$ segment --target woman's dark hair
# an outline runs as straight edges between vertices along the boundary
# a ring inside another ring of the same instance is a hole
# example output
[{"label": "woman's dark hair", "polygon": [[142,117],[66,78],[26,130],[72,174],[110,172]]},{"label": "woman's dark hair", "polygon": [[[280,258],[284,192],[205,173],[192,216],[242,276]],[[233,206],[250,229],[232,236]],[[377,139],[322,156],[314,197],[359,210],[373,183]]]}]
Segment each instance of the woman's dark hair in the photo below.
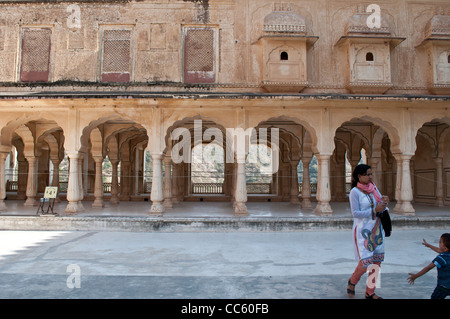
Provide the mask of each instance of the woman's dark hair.
[{"label": "woman's dark hair", "polygon": [[364,164],[360,164],[356,166],[352,174],[352,184],[351,186],[352,188],[357,186],[357,184],[359,181],[358,175],[363,175],[368,171],[366,170],[371,169],[371,166]]}]

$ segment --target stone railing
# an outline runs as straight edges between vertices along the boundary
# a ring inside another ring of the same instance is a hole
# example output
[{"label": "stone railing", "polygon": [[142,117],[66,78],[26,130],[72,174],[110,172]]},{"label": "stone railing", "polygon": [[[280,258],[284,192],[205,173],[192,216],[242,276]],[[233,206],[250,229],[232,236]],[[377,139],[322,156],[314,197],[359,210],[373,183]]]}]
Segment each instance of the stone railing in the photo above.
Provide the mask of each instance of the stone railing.
[{"label": "stone railing", "polygon": [[270,183],[247,183],[247,194],[271,194],[272,188]]},{"label": "stone railing", "polygon": [[194,194],[222,194],[224,193],[223,188],[223,183],[192,183],[191,186],[191,193]]}]

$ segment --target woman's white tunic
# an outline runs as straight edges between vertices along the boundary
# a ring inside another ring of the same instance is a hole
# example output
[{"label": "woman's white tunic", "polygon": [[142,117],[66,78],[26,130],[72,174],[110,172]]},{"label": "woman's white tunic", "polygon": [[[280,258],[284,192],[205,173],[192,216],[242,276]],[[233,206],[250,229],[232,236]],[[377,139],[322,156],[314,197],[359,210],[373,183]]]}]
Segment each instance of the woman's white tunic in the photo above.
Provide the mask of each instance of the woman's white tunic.
[{"label": "woman's white tunic", "polygon": [[[356,261],[362,261],[364,268],[376,262],[382,262],[384,259],[385,248],[384,247],[384,232],[379,218],[373,218],[373,211],[371,202],[371,198],[375,208],[377,204],[375,197],[371,194],[366,194],[354,186],[349,195],[351,210],[354,220],[352,234],[355,255]],[[373,231],[372,236],[369,235]],[[379,226],[378,232],[376,231]]]}]

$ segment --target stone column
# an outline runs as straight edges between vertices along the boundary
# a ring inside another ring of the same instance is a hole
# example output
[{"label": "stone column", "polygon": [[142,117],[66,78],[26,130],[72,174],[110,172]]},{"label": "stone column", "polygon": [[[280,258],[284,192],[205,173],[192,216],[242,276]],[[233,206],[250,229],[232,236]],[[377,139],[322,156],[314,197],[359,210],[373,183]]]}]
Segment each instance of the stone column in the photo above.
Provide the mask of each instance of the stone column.
[{"label": "stone column", "polygon": [[302,186],[302,199],[301,208],[304,209],[312,209],[311,198],[310,176],[309,167],[312,158],[302,158],[303,167]]},{"label": "stone column", "polygon": [[164,181],[164,202],[163,204],[165,208],[171,208],[173,207],[172,202],[172,186],[171,165],[171,157],[169,156],[165,156],[164,159],[165,168]]},{"label": "stone column", "polygon": [[230,200],[233,204],[233,208],[235,203],[236,187],[236,180],[237,164],[235,163],[230,163],[231,168],[230,179]]},{"label": "stone column", "polygon": [[357,165],[359,164],[360,160],[360,159],[356,160],[351,160],[349,161],[351,165],[351,175],[353,175],[353,173]]},{"label": "stone column", "polygon": [[346,192],[346,182],[345,177],[346,179],[345,172],[345,163],[336,163],[335,167],[336,169],[335,186],[335,201],[339,201],[342,202],[347,201]]},{"label": "stone column", "polygon": [[389,197],[393,199],[395,198],[393,184],[393,176],[392,163],[386,163],[386,171],[385,169],[386,176],[385,183],[386,193]]},{"label": "stone column", "polygon": [[239,155],[235,158],[237,158],[237,163],[236,186],[235,193],[234,216],[247,216],[248,214],[246,205],[247,199],[246,179],[245,172],[245,155]]},{"label": "stone column", "polygon": [[383,172],[381,168],[381,158],[379,157],[374,157],[370,158],[370,164],[368,164],[372,167],[373,177],[373,181],[381,193],[386,194],[385,190],[382,183],[382,176]]},{"label": "stone column", "polygon": [[37,206],[38,202],[36,201],[37,185],[37,161],[38,161],[37,157],[31,156],[26,157],[26,160],[27,158],[29,169],[28,167],[27,187],[26,194],[27,198],[25,204],[24,202],[24,206]]},{"label": "stone column", "polygon": [[139,157],[140,151],[138,147],[136,147],[135,152],[134,179],[134,195],[139,195],[139,177],[140,159],[140,155]]},{"label": "stone column", "polygon": [[330,155],[323,155],[321,154],[317,156],[318,162],[319,176],[318,180],[317,193],[317,197],[318,203],[315,209],[315,214],[323,216],[331,216],[333,212],[331,208],[329,203],[331,198],[330,185],[329,171]]},{"label": "stone column", "polygon": [[177,179],[178,187],[177,189],[178,193],[178,201],[180,202],[184,201],[184,197],[186,193],[186,187],[188,175],[187,177],[186,172],[187,163],[181,163],[176,165],[178,165],[178,181]]},{"label": "stone column", "polygon": [[5,160],[8,155],[8,153],[0,152],[0,211],[6,211],[7,208],[5,203],[4,200],[6,196],[6,192],[5,169]]},{"label": "stone column", "polygon": [[26,160],[22,157],[22,159],[19,159],[18,164],[18,186],[17,199],[21,200],[25,200],[26,199],[27,177],[28,164]]},{"label": "stone column", "polygon": [[53,169],[52,180],[51,186],[57,187],[57,194],[55,200],[55,202],[61,202],[61,200],[59,198],[60,187],[59,186],[59,170],[60,160],[58,159],[51,159],[53,165]]},{"label": "stone column", "polygon": [[122,160],[121,163],[121,169],[120,198],[121,200],[128,201],[130,200],[130,172],[131,168],[130,165],[130,161],[126,160]]},{"label": "stone column", "polygon": [[104,195],[103,184],[103,178],[102,171],[103,157],[101,156],[93,156],[95,163],[95,178],[94,199],[94,203],[93,201],[92,207],[104,207],[104,203],[103,199]]},{"label": "stone column", "polygon": [[111,195],[110,202],[113,206],[119,204],[119,200],[118,195],[119,191],[118,178],[118,167],[119,161],[117,160],[113,160],[109,159],[112,165],[112,170],[111,189]]},{"label": "stone column", "polygon": [[151,194],[151,198],[152,204],[150,210],[150,215],[163,215],[164,211],[163,201],[164,199],[163,194],[162,171],[161,163],[162,157],[162,153],[152,153],[153,167],[152,183]]},{"label": "stone column", "polygon": [[79,160],[80,156],[78,152],[68,153],[69,161],[69,175],[67,191],[67,196],[68,204],[65,210],[65,213],[76,213],[84,210],[83,205],[80,205],[81,198],[80,183],[81,185],[79,170]]},{"label": "stone column", "polygon": [[[85,158],[85,154],[83,153],[79,153],[79,157],[77,161],[78,169],[78,181],[79,195],[78,206],[80,211],[83,211],[84,209],[82,202],[85,192],[87,192],[87,167],[84,163],[86,163],[84,159]],[[85,178],[84,179],[84,184],[83,181],[83,171],[85,171],[86,173],[84,174]],[[69,174],[69,179],[70,177],[70,172]],[[71,161],[70,164],[72,163]]]},{"label": "stone column", "polygon": [[443,176],[444,172],[443,167],[443,158],[438,157],[434,159],[436,164],[436,206],[440,207],[444,206],[444,191]]},{"label": "stone column", "polygon": [[415,215],[415,211],[411,203],[413,198],[412,193],[411,179],[410,170],[410,160],[412,156],[403,154],[398,157],[401,164],[401,178],[400,201],[400,205],[398,202],[394,210],[397,213],[405,215]]},{"label": "stone column", "polygon": [[396,206],[394,210],[398,210],[401,206],[402,202],[400,194],[401,194],[402,171],[402,163],[399,157],[395,157],[396,161],[396,181],[395,192]]},{"label": "stone column", "polygon": [[179,203],[178,196],[178,192],[179,182],[178,178],[179,170],[179,165],[174,163],[173,162],[172,178],[172,182],[171,180],[172,186],[171,184],[172,198],[172,202],[173,204],[177,204]]},{"label": "stone column", "polygon": [[297,169],[297,165],[298,163],[294,161],[295,162],[291,162],[291,182],[290,199],[290,203],[295,205],[300,204],[299,197],[298,199],[299,191],[298,176]]},{"label": "stone column", "polygon": [[89,155],[85,153],[80,153],[79,165],[79,169],[78,169],[80,177],[79,179],[80,183],[80,192],[81,196],[80,203],[84,198],[85,194],[86,196],[88,192],[89,172],[89,164],[88,166]]}]

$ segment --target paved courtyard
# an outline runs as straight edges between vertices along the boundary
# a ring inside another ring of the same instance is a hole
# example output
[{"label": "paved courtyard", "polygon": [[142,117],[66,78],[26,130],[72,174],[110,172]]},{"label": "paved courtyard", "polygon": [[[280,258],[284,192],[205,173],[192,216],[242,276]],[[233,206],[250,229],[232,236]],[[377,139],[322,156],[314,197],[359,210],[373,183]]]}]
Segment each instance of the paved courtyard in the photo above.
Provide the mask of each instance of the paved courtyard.
[{"label": "paved courtyard", "polygon": [[[300,298],[323,299],[347,299],[346,283],[356,264],[353,258],[350,232],[345,230],[329,231],[280,232],[125,232],[45,231],[0,231],[0,298],[145,298],[194,299],[198,298],[267,299],[296,299]],[[396,230],[392,237],[386,239],[387,255],[382,267],[378,292],[383,297],[393,299],[429,299],[436,283],[436,271],[434,270],[417,280],[413,287],[406,282],[408,272],[417,272],[434,258],[435,253],[421,245],[422,238],[436,244],[441,234],[450,229],[431,229]],[[364,287],[362,282],[356,287],[357,299],[363,298]]]}]

